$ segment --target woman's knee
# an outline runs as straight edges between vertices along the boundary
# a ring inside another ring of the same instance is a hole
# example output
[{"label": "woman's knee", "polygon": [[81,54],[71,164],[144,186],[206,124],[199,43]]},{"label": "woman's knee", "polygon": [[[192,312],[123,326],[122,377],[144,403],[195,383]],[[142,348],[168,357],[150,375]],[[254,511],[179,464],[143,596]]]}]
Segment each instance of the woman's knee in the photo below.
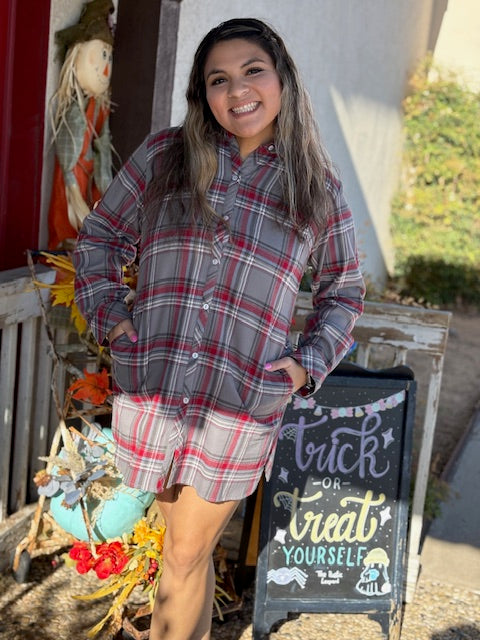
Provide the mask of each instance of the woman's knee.
[{"label": "woman's knee", "polygon": [[164,564],[172,569],[176,575],[188,575],[200,567],[204,568],[208,566],[211,561],[213,551],[216,542],[209,540],[202,536],[193,536],[181,534],[177,536],[169,535],[168,528],[165,537],[163,555]]}]

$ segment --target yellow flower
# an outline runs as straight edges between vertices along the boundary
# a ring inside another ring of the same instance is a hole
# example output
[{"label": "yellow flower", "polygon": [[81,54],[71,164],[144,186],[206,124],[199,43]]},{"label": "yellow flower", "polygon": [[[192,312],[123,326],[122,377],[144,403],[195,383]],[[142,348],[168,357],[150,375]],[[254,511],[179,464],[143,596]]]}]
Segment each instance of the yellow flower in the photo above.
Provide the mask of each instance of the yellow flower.
[{"label": "yellow flower", "polygon": [[145,546],[147,543],[147,537],[149,528],[147,524],[145,519],[143,518],[136,523],[134,527],[133,536],[133,543],[139,546]]},{"label": "yellow flower", "polygon": [[157,529],[152,529],[147,523],[145,517],[144,519],[139,520],[134,527],[133,538],[133,543],[141,547],[147,547],[151,545],[155,550],[160,551],[163,549],[163,543],[164,539],[165,527],[161,526]]}]

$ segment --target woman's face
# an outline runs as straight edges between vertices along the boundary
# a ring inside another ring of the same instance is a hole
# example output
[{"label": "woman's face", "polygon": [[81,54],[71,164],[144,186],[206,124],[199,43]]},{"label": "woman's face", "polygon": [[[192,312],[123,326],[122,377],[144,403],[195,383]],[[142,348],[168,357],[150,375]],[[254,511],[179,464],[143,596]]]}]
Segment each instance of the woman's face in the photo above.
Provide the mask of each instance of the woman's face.
[{"label": "woman's face", "polygon": [[83,42],[79,50],[75,66],[75,70],[78,82],[82,89],[89,95],[96,96],[100,96],[108,90],[110,81],[112,66],[112,46],[98,39]]},{"label": "woman's face", "polygon": [[280,79],[270,56],[256,43],[243,39],[233,39],[218,42],[210,52],[206,60],[204,74],[207,101],[214,117],[221,126],[235,136],[238,142],[241,156],[245,157],[259,146],[273,139],[276,118],[280,110],[282,89]]}]

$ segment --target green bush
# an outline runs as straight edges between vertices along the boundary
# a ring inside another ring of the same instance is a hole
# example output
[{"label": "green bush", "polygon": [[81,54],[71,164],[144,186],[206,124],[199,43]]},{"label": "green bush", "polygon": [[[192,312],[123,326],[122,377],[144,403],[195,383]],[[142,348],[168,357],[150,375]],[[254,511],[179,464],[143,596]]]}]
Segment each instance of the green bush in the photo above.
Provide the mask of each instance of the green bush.
[{"label": "green bush", "polygon": [[430,259],[419,256],[412,256],[407,259],[405,264],[404,285],[402,293],[407,294],[418,300],[426,301],[439,306],[448,306],[452,304],[462,305],[466,304],[480,307],[480,270],[465,264],[452,264],[440,259]]},{"label": "green bush", "polygon": [[436,80],[429,80],[429,64],[425,65],[412,81],[413,92],[404,102],[405,120],[405,142],[403,175],[401,187],[392,204],[392,234],[395,251],[395,283],[402,293],[435,305],[473,304],[480,307],[480,181],[480,96],[462,87],[452,75],[436,70]]}]

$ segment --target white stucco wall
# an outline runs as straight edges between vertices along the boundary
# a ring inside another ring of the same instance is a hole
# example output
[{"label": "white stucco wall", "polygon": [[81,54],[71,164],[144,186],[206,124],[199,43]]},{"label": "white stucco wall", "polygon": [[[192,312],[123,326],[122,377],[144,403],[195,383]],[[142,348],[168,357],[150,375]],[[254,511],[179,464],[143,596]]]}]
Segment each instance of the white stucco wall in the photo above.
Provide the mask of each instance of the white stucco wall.
[{"label": "white stucco wall", "polygon": [[380,285],[392,265],[392,253],[389,229],[390,200],[398,182],[402,131],[401,105],[409,75],[426,52],[429,37],[433,0],[304,0],[201,0],[182,0],[177,55],[177,69],[173,97],[172,124],[178,124],[183,118],[185,108],[184,93],[194,51],[204,34],[219,22],[234,17],[257,17],[270,23],[283,37],[300,70],[312,97],[323,138],[343,181],[346,194],[355,216],[361,256],[365,273]]},{"label": "white stucco wall", "polygon": [[443,19],[438,40],[434,49],[434,61],[441,66],[455,71],[458,75],[458,79],[471,91],[480,92],[480,0],[449,0],[448,7]]}]

